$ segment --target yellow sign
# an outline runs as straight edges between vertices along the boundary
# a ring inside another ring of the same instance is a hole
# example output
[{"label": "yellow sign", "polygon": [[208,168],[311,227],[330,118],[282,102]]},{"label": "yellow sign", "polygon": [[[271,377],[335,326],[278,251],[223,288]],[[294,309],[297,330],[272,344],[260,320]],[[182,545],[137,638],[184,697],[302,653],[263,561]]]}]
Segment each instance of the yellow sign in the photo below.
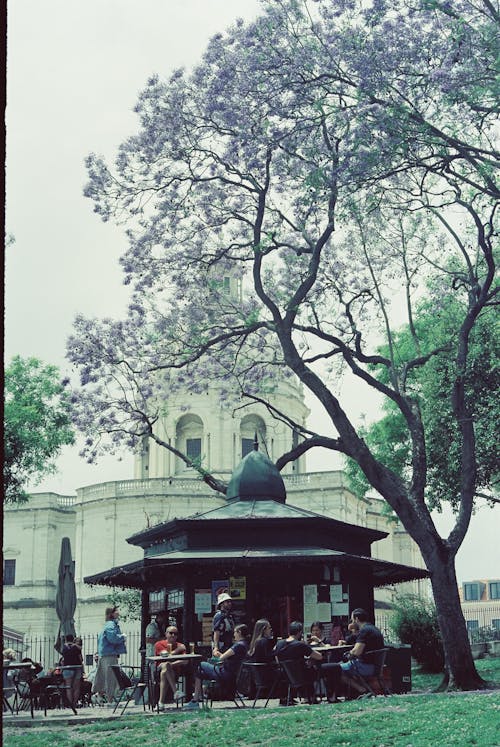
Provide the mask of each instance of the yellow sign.
[{"label": "yellow sign", "polygon": [[230,577],[229,582],[229,594],[235,601],[240,600],[246,600],[246,577]]}]

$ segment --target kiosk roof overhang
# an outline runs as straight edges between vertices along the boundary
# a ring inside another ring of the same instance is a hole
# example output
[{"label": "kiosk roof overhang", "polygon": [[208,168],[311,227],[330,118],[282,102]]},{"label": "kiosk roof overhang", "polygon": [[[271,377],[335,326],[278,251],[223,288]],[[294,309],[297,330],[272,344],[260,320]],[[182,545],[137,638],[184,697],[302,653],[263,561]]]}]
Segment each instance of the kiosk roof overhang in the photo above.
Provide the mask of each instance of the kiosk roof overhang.
[{"label": "kiosk roof overhang", "polygon": [[160,572],[174,567],[189,567],[226,562],[249,566],[273,563],[284,564],[302,564],[308,562],[332,562],[341,567],[347,567],[354,572],[363,572],[374,587],[384,586],[429,577],[429,572],[423,569],[368,557],[322,548],[305,547],[267,548],[248,548],[243,548],[212,550],[191,548],[164,553],[110,569],[84,578],[85,583],[92,585],[120,586],[131,588],[142,588],[155,585],[156,575],[161,586]]}]

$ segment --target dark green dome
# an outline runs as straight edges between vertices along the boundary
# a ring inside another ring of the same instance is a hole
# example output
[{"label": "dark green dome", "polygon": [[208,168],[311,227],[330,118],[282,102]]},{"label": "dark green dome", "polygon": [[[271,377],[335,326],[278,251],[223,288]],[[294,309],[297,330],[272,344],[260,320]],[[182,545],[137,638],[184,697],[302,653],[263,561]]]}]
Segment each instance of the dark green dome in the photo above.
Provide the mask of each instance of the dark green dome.
[{"label": "dark green dome", "polygon": [[228,500],[234,499],[245,500],[272,500],[282,503],[286,502],[286,491],[284,483],[279,471],[271,460],[260,451],[252,451],[246,455],[235,469],[228,485],[226,496]]}]

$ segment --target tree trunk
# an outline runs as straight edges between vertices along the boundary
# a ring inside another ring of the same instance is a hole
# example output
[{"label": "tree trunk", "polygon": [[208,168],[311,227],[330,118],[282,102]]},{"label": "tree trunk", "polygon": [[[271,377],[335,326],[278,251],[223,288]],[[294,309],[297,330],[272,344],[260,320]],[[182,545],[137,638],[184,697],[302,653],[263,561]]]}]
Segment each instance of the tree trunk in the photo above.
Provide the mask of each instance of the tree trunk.
[{"label": "tree trunk", "polygon": [[448,553],[448,557],[443,557],[443,553],[439,554],[434,553],[431,558],[426,558],[427,567],[431,573],[431,580],[439,625],[443,643],[445,659],[445,673],[448,689],[472,690],[485,688],[488,684],[478,675],[472,656],[466,625],[461,606],[456,578],[454,554]]}]

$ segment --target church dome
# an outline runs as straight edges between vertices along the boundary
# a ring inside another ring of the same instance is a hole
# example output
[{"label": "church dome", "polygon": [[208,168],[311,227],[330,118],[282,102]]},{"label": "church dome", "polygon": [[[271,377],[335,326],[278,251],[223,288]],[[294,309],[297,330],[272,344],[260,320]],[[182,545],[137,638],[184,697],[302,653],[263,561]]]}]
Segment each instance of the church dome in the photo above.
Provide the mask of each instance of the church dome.
[{"label": "church dome", "polygon": [[280,473],[272,461],[261,452],[254,450],[247,454],[236,467],[229,482],[226,495],[227,500],[237,499],[242,501],[247,500],[272,500],[282,503],[286,502],[286,489]]}]

